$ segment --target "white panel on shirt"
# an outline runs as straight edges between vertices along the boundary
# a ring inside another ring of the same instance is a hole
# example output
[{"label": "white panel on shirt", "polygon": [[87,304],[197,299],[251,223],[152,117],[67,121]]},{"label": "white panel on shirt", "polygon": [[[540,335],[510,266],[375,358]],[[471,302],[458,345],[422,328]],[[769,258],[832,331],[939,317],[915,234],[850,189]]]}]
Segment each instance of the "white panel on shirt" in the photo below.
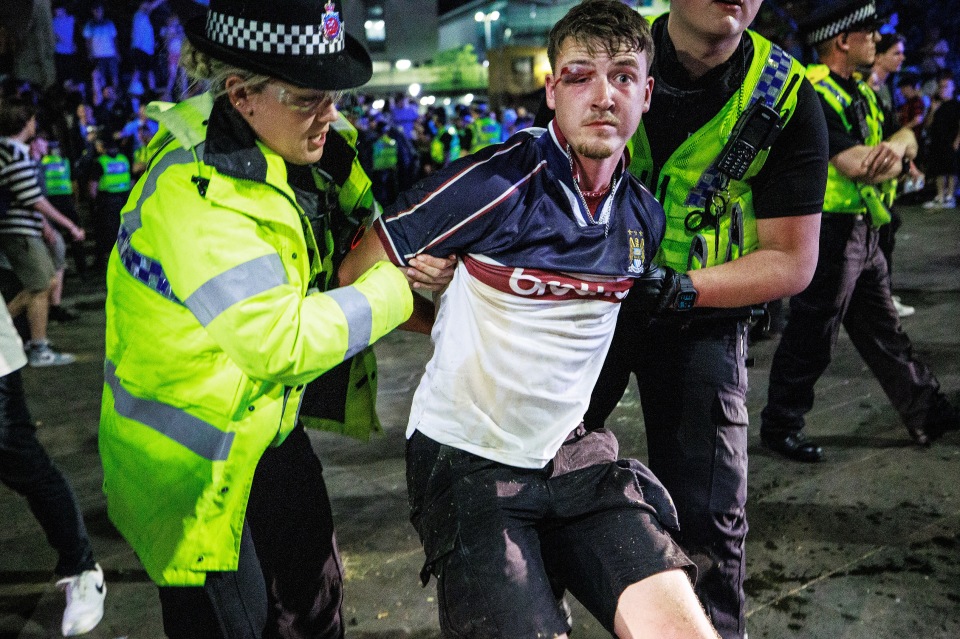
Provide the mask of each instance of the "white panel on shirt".
[{"label": "white panel on shirt", "polygon": [[514,467],[541,468],[552,459],[567,435],[580,423],[613,336],[621,293],[611,293],[611,288],[623,289],[623,281],[568,274],[555,274],[504,267],[482,256],[470,255],[458,265],[454,279],[443,295],[433,334],[435,353],[414,396],[406,437],[418,430],[436,441]]}]

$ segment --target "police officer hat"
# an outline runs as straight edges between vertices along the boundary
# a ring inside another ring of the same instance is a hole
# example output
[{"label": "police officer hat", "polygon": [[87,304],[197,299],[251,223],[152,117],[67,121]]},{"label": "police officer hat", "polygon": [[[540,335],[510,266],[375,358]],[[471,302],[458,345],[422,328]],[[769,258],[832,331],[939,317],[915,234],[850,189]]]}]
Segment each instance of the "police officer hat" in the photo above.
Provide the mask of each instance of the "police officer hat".
[{"label": "police officer hat", "polygon": [[208,12],[185,23],[185,32],[194,48],[224,62],[285,81],[298,86],[319,90],[337,90],[354,88],[365,84],[372,76],[372,63],[368,53],[361,43],[344,30],[340,0],[211,0]]},{"label": "police officer hat", "polygon": [[821,5],[806,19],[800,23],[799,27],[804,41],[808,45],[816,45],[831,39],[842,33],[852,31],[864,31],[877,29],[887,21],[877,15],[875,0],[843,0],[839,2],[828,2]]}]

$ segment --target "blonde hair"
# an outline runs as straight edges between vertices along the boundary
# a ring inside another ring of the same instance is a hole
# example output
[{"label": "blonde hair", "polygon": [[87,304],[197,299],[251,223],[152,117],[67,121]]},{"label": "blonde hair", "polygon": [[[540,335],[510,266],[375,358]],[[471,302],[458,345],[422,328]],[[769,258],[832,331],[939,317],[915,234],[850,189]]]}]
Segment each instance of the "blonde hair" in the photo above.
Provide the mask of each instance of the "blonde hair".
[{"label": "blonde hair", "polygon": [[219,60],[195,48],[186,38],[182,47],[179,64],[193,81],[195,85],[202,83],[217,98],[227,93],[225,86],[227,79],[232,76],[238,76],[243,79],[242,87],[254,93],[259,92],[271,78],[269,76],[253,72]]}]

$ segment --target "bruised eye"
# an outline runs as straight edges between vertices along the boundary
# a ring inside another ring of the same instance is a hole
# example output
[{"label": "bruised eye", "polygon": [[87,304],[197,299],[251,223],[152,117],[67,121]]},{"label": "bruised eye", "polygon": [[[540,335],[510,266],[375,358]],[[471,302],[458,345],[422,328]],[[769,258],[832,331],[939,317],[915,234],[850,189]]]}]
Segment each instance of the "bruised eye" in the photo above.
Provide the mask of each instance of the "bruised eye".
[{"label": "bruised eye", "polygon": [[565,74],[561,79],[561,81],[567,84],[576,84],[586,82],[590,77],[586,74]]}]

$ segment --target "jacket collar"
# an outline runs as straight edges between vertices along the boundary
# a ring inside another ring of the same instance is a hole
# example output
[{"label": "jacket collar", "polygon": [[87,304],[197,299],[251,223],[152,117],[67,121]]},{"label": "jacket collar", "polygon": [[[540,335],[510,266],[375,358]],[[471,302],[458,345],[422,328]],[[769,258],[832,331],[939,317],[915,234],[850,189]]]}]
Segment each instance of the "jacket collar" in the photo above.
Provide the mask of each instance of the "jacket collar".
[{"label": "jacket collar", "polygon": [[257,144],[257,139],[253,130],[237,111],[230,106],[227,96],[222,96],[214,102],[207,125],[206,143],[204,149],[203,162],[217,170],[221,174],[235,178],[255,181],[265,183],[267,176],[267,161]]}]

